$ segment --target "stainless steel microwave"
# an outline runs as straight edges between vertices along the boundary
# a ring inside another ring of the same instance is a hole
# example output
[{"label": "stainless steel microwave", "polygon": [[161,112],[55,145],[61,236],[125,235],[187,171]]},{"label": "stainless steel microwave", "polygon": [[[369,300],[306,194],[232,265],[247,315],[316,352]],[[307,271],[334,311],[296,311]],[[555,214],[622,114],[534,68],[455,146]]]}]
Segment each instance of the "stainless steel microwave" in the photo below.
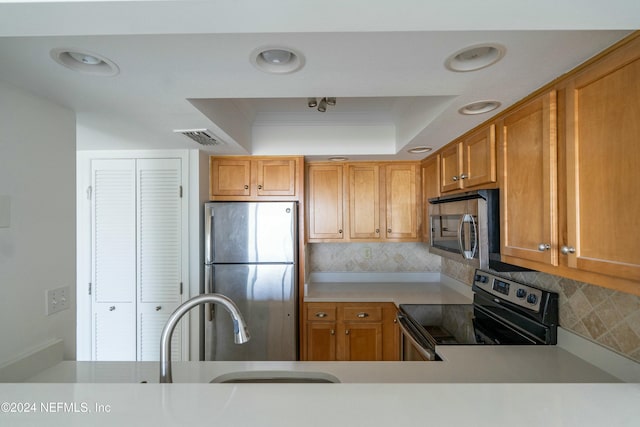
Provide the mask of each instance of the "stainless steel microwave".
[{"label": "stainless steel microwave", "polygon": [[480,190],[459,194],[429,199],[430,248],[430,252],[482,269],[490,268],[497,271],[512,271],[525,269],[500,262],[500,233],[499,190],[495,190]]}]

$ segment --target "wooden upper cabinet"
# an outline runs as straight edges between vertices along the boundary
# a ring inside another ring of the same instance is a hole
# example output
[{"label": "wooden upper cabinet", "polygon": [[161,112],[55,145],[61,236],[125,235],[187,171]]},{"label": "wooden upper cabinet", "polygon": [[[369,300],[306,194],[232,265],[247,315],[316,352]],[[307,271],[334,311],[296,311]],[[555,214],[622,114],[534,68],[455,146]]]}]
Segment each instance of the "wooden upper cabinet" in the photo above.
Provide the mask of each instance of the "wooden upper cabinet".
[{"label": "wooden upper cabinet", "polygon": [[439,197],[441,195],[440,188],[440,154],[436,154],[422,161],[421,168],[422,166],[422,182],[423,200],[427,200],[431,198]]},{"label": "wooden upper cabinet", "polygon": [[343,165],[312,164],[307,167],[307,180],[308,184],[307,197],[307,230],[309,239],[335,239],[340,240],[344,239],[343,200]]},{"label": "wooden upper cabinet", "polygon": [[349,207],[349,237],[352,239],[381,239],[380,224],[380,176],[379,174],[380,166],[376,164],[351,164],[347,166],[349,179],[348,201]]},{"label": "wooden upper cabinet", "polygon": [[251,161],[247,160],[216,158],[211,157],[210,164],[210,194],[213,196],[249,196],[251,193]]},{"label": "wooden upper cabinet", "polygon": [[310,241],[419,241],[421,197],[420,164],[416,162],[391,162],[369,163],[362,162],[338,165],[325,163],[310,163],[307,168],[308,237]]},{"label": "wooden upper cabinet", "polygon": [[210,161],[210,200],[298,200],[301,194],[303,158],[299,157],[236,157],[232,156],[220,157],[211,156]]},{"label": "wooden upper cabinet", "polygon": [[497,180],[496,165],[496,145],[495,124],[491,124],[470,135],[461,141],[455,142],[446,147],[440,152],[441,160],[441,192],[447,192],[457,190],[474,188],[489,185],[494,188]]},{"label": "wooden upper cabinet", "polygon": [[295,195],[296,173],[295,161],[290,159],[288,160],[260,160],[256,161],[257,167],[257,194],[260,196],[291,196]]},{"label": "wooden upper cabinet", "polygon": [[418,214],[420,203],[419,186],[419,164],[415,163],[406,163],[390,164],[385,164],[386,216],[386,239],[395,239],[414,240],[418,238]]},{"label": "wooden upper cabinet", "polygon": [[553,265],[557,264],[557,172],[556,91],[551,92],[538,97],[504,117],[499,126],[500,161],[501,179],[501,252],[503,256],[509,256]]},{"label": "wooden upper cabinet", "polygon": [[567,239],[560,242],[562,255],[567,257],[568,267],[632,280],[640,282],[640,235],[638,231],[638,215],[640,205],[640,37],[635,39],[601,59],[569,81],[566,87],[567,129],[566,153],[567,169]]}]

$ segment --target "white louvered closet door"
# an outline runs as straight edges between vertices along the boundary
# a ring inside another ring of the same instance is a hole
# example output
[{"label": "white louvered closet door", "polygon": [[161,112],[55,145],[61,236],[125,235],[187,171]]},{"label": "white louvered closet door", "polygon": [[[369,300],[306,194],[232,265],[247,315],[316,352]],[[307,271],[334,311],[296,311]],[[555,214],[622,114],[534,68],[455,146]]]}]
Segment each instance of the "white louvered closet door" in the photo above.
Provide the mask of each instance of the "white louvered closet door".
[{"label": "white louvered closet door", "polygon": [[[137,316],[138,320],[137,337],[138,360],[147,361],[158,360],[161,331],[168,317],[181,302],[182,260],[182,232],[181,164],[179,159],[137,159],[137,197],[138,203],[137,226],[137,256],[138,260],[137,283]],[[172,360],[182,360],[182,347],[183,327],[180,323],[173,333],[172,346]]]},{"label": "white louvered closet door", "polygon": [[91,165],[92,186],[93,190],[91,208],[92,228],[91,232],[92,268],[92,360],[136,360],[136,198],[135,181],[136,167],[135,160],[92,160]]}]

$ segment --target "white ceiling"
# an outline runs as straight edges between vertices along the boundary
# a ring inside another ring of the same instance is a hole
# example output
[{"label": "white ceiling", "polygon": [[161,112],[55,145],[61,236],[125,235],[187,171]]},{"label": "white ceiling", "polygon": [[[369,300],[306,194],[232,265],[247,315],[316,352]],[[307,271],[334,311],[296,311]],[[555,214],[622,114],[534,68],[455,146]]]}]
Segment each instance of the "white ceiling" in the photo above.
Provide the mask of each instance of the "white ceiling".
[{"label": "white ceiling", "polygon": [[[172,129],[209,128],[226,142],[212,150],[224,154],[299,154],[321,159],[335,154],[357,159],[408,159],[425,157],[405,153],[411,146],[426,145],[438,148],[496,113],[463,117],[456,111],[467,103],[489,99],[501,101],[503,109],[617,41],[640,25],[640,2],[628,0],[597,1],[591,0],[516,2],[505,0],[470,1],[466,3],[421,0],[367,1],[222,0],[205,1],[18,2],[0,5],[0,80],[25,89],[67,107],[78,113],[78,149],[139,148],[201,148],[184,136],[172,133]],[[70,71],[50,59],[51,48],[87,49],[117,62],[121,73],[113,77],[98,77]],[[460,73],[448,71],[443,64],[448,56],[464,47],[489,42],[506,46],[506,56],[493,66],[474,72]],[[296,73],[275,75],[260,71],[250,63],[250,53],[262,46],[284,46],[303,53],[306,65]],[[337,105],[323,114],[306,107],[306,97],[337,96]],[[83,129],[92,129],[91,135],[104,134],[111,138],[84,137]]]}]

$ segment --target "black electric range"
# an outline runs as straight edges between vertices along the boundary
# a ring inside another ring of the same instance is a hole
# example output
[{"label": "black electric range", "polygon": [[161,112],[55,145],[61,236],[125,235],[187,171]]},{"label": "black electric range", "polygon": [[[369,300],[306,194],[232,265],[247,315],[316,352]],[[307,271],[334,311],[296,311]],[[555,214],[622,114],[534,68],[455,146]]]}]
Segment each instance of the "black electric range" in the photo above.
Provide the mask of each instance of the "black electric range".
[{"label": "black electric range", "polygon": [[438,360],[435,346],[446,345],[547,345],[556,344],[558,319],[558,294],[544,290],[509,279],[503,278],[482,270],[476,270],[473,285],[474,296],[472,304],[401,304],[398,314],[398,320],[403,333],[403,338],[411,342],[412,346],[427,360]]}]

